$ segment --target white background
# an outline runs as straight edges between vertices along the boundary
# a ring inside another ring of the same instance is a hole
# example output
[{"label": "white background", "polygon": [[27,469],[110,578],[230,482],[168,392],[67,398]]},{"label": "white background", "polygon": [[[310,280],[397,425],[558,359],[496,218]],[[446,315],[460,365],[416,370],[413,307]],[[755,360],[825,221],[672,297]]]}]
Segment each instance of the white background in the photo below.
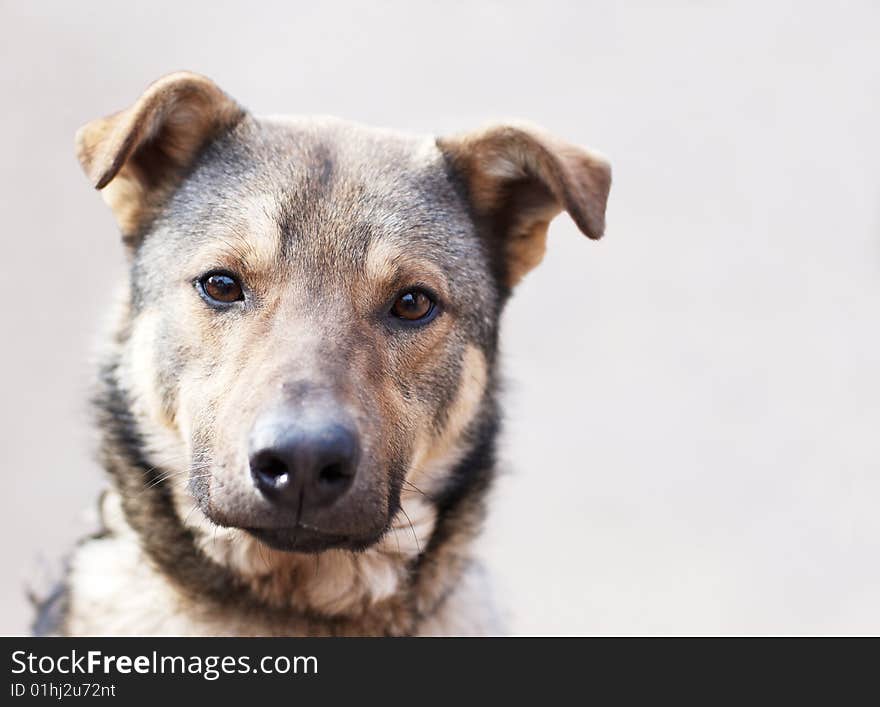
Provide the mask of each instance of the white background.
[{"label": "white background", "polygon": [[111,216],[78,169],[71,142],[79,124],[129,105],[148,82],[173,69],[204,72],[256,113],[324,113],[414,132],[443,133],[475,127],[493,118],[518,117],[608,154],[615,168],[606,239],[589,243],[564,216],[552,226],[547,259],[519,288],[505,316],[503,358],[508,384],[504,466],[484,547],[517,633],[880,633],[880,439],[880,207],[880,7],[875,3],[748,3],[270,2],[27,3],[0,1],[0,283],[2,290],[0,445],[0,633],[23,633],[31,619],[22,588],[42,557],[54,562],[90,526],[84,517],[102,483],[87,417],[90,353],[124,260]]}]

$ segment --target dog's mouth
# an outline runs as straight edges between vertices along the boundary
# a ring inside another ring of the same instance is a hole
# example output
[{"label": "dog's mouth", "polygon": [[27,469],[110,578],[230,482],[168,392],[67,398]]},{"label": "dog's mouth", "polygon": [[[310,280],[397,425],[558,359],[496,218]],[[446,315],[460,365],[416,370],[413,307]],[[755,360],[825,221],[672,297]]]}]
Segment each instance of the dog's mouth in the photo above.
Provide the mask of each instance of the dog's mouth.
[{"label": "dog's mouth", "polygon": [[298,524],[292,527],[260,528],[241,528],[246,532],[273,549],[286,552],[293,552],[315,554],[331,549],[344,549],[358,551],[365,549],[378,541],[380,536],[366,538],[350,535],[327,533],[311,527]]},{"label": "dog's mouth", "polygon": [[[210,477],[216,484],[190,488],[190,494],[206,519],[216,526],[244,532],[269,548],[283,552],[313,554],[335,549],[359,552],[378,544],[388,530],[400,504],[399,492],[396,487],[389,488],[385,471],[375,466],[362,470],[360,487],[350,489],[339,498],[328,501],[320,496],[321,488],[311,489],[296,488],[288,495],[270,490],[257,493],[251,488],[241,486],[243,474]],[[309,505],[308,493],[312,491],[314,497]],[[370,484],[370,474],[376,479]]]}]

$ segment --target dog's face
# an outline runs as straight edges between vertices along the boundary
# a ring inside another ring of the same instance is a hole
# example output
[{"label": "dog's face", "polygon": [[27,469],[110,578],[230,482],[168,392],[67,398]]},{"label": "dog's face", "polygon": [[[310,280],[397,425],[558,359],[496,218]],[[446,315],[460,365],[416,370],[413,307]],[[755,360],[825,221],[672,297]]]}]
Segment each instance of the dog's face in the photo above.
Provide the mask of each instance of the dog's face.
[{"label": "dog's face", "polygon": [[542,258],[548,221],[564,208],[586,235],[600,237],[611,174],[602,159],[531,130],[502,126],[451,139],[417,139],[331,120],[255,119],[203,77],[177,73],[153,85],[131,109],[85,126],[78,135],[79,160],[113,209],[131,253],[129,369],[136,371],[135,404],[154,434],[177,438],[188,456],[188,491],[203,513],[217,525],[244,529],[275,549],[314,552],[333,547],[364,548],[379,540],[398,511],[403,487],[437,495],[448,480],[435,476],[467,446],[469,430],[490,388],[498,315],[512,285]]}]

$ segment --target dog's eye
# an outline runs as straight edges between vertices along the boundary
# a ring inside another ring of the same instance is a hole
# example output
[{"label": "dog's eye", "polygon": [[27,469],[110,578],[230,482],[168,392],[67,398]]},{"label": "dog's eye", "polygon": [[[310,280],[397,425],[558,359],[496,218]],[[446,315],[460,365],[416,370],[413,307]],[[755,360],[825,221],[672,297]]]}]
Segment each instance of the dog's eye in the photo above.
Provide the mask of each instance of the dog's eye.
[{"label": "dog's eye", "polygon": [[435,307],[435,303],[429,294],[422,290],[414,289],[405,292],[399,296],[392,306],[391,311],[392,315],[400,319],[413,322],[421,321],[427,319],[434,313]]},{"label": "dog's eye", "polygon": [[224,273],[209,273],[201,278],[198,283],[200,291],[209,303],[230,304],[244,299],[242,287],[240,283],[234,276]]}]

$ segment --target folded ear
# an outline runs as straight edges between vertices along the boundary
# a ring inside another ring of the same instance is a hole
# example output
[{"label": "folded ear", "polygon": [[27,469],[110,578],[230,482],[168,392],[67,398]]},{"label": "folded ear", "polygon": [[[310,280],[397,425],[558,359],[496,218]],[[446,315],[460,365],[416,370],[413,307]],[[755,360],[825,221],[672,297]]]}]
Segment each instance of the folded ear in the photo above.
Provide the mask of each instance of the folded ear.
[{"label": "folded ear", "polygon": [[459,136],[439,139],[437,143],[455,173],[461,176],[467,185],[470,201],[477,215],[488,219],[489,228],[502,257],[502,276],[511,287],[543,259],[549,222],[562,210],[567,211],[581,231],[592,239],[599,239],[604,231],[605,210],[611,182],[611,167],[601,156],[548,135],[536,128],[510,125],[499,125]]},{"label": "folded ear", "polygon": [[110,116],[92,121],[79,129],[75,138],[77,156],[86,174],[113,211],[126,240],[133,241],[140,230],[177,183],[203,147],[221,132],[235,125],[244,115],[244,110],[207,78],[189,72],[178,72],[164,77],[149,86],[133,106]]}]

